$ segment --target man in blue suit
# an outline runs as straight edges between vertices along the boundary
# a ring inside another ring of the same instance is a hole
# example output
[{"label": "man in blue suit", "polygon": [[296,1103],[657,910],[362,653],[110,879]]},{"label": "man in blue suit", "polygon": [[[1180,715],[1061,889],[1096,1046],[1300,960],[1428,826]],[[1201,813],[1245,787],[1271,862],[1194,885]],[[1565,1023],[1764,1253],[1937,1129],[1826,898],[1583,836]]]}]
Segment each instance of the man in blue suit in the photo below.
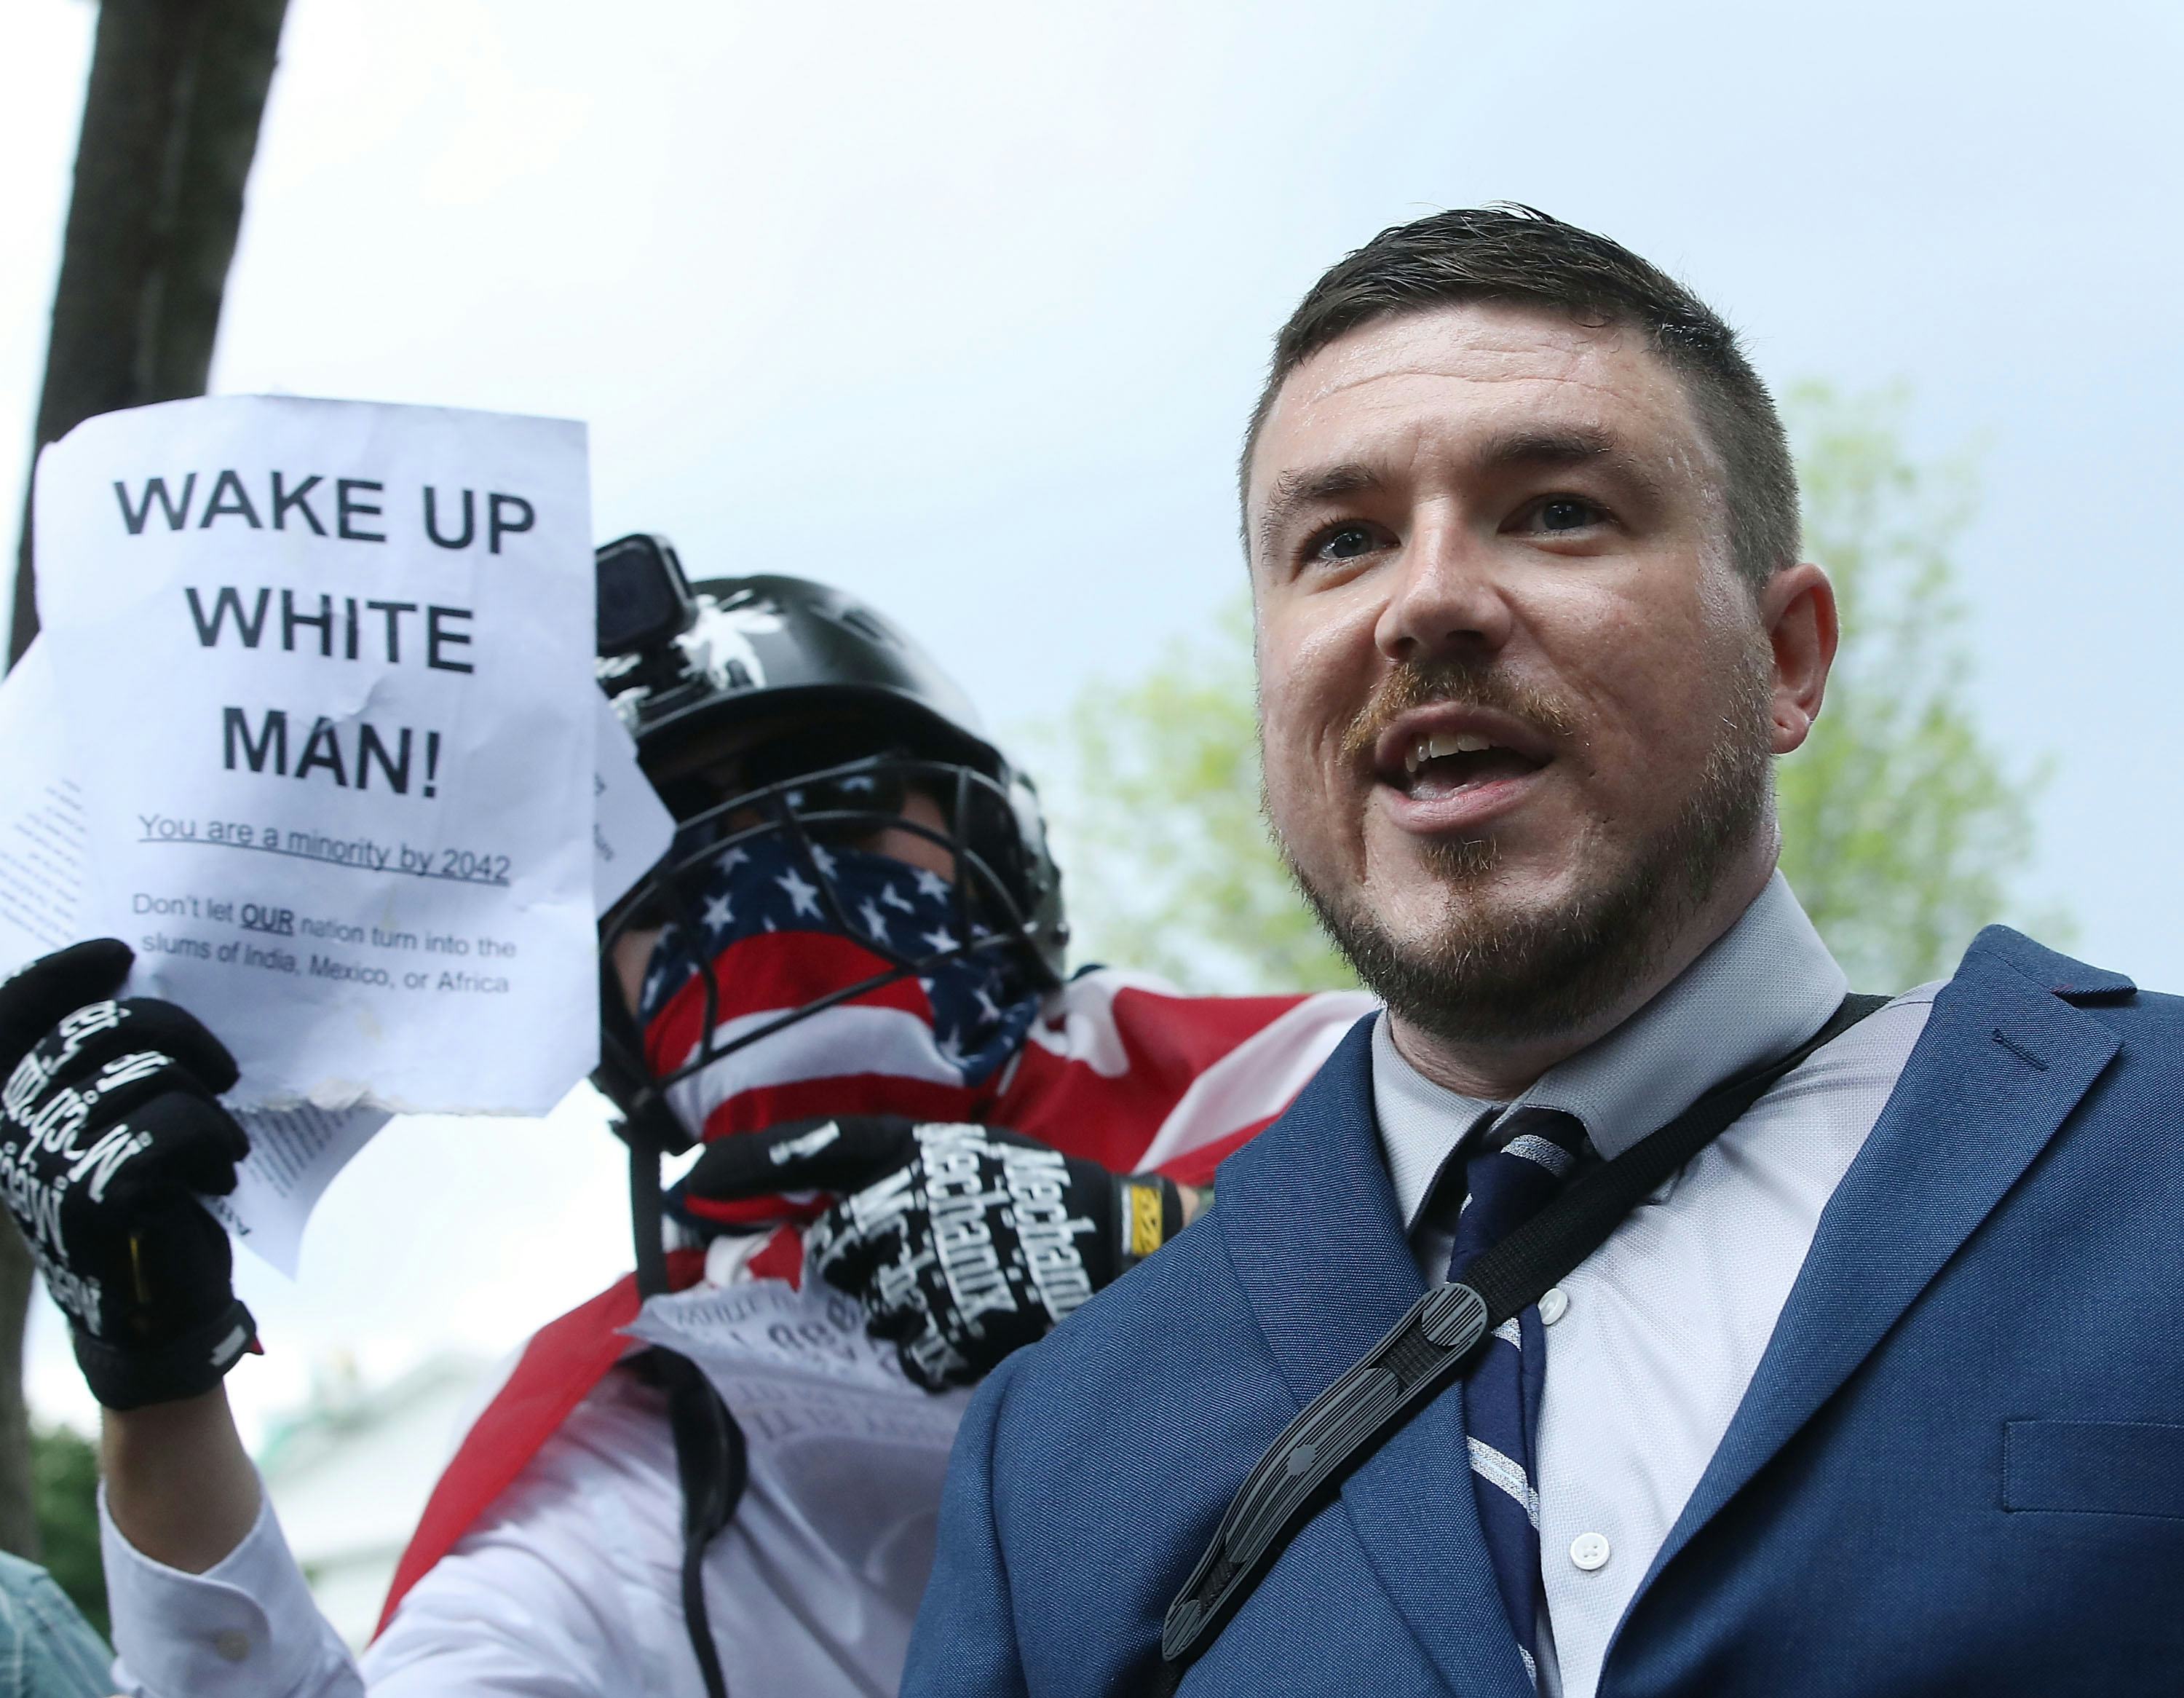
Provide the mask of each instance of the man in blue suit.
[{"label": "man in blue suit", "polygon": [[962,1428],[905,1690],[915,1698],[1139,1693],[1177,1677],[1185,1694],[1741,1695],[2142,1694],[2184,1687],[2184,1008],[1997,928],[1981,934],[1949,981],[1908,993],[1811,1051],[1481,1349],[1301,1524],[1222,1630],[1164,1665],[1162,1618],[1262,1450],[1420,1298],[1723,1082],[1799,1052],[1845,1007],[1846,980],[1779,875],[1770,760],[1799,746],[1819,707],[1837,634],[1830,587],[1799,555],[1795,479],[1772,402],[1721,320],[1669,277],[1612,242],[1519,209],[1441,214],[1384,233],[1319,281],[1281,333],[1242,464],[1269,815],[1300,885],[1387,1012],[1357,1029],[1287,1115],[1222,1167],[1214,1209],[1167,1249],[988,1380]]}]

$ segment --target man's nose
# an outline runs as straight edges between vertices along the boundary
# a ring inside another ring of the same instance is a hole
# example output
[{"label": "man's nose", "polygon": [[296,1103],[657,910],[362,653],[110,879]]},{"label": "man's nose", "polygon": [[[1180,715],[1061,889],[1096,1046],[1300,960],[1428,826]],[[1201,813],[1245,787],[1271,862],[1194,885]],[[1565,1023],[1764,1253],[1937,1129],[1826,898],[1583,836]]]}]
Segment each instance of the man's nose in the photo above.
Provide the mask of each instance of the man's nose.
[{"label": "man's nose", "polygon": [[1513,625],[1512,610],[1496,575],[1490,547],[1460,523],[1437,518],[1418,525],[1407,541],[1386,603],[1375,625],[1375,645],[1390,659],[1411,662],[1494,654],[1507,644]]}]

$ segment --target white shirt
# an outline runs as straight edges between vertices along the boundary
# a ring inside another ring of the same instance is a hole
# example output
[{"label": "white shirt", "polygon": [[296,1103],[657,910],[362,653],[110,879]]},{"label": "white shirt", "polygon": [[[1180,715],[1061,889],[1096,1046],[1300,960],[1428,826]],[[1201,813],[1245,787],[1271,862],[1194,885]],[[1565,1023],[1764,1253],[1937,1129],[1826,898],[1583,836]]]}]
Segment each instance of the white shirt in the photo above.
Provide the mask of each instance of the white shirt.
[{"label": "white shirt", "polygon": [[[1828,1201],[1872,1129],[1925,1024],[1937,985],[1901,997],[1806,1060],[1630,1216],[1558,1288],[1567,1304],[1549,1327],[1535,1467],[1546,1615],[1540,1636],[1541,1689],[1562,1698],[1592,1698],[1613,1632],[1726,1430],[1766,1347]],[[1847,991],[1847,981],[1779,873],[1734,926],[1658,997],[1610,1035],[1546,1074],[1513,1105],[1556,1108],[1580,1118],[1598,1153],[1609,1160],[1674,1117],[1715,1082],[1792,1049],[1825,1021]],[[1429,1282],[1443,1279],[1463,1190],[1462,1142],[1498,1108],[1427,1081],[1397,1052],[1384,1015],[1374,1033],[1373,1081],[1379,1132],[1413,1248]]]},{"label": "white shirt", "polygon": [[[660,1394],[617,1369],[585,1400],[471,1532],[407,1595],[389,1628],[355,1661],[316,1609],[268,1505],[242,1544],[201,1577],[165,1567],[132,1549],[100,1510],[120,1691],[135,1698],[598,1698],[624,1692],[701,1698],[704,1690],[679,1602],[682,1498]],[[749,1485],[728,1528],[710,1545],[704,1570],[711,1623],[731,1692],[893,1695],[930,1565],[946,1459],[968,1393],[930,1396],[904,1381],[890,1347],[867,1338],[857,1306],[835,1293],[800,1293],[767,1280],[653,1299],[634,1329],[653,1343],[671,1343],[708,1370],[738,1416],[749,1449]]]}]

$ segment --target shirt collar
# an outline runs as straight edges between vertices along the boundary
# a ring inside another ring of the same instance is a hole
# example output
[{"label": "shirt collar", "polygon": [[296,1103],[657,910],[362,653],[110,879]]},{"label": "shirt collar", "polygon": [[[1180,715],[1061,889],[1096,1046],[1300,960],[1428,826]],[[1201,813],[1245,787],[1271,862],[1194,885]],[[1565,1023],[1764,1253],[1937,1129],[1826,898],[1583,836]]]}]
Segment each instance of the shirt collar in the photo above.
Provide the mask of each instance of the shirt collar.
[{"label": "shirt collar", "polygon": [[[1778,870],[1736,924],[1650,1003],[1604,1037],[1551,1070],[1508,1107],[1543,1107],[1570,1113],[1583,1122],[1595,1150],[1610,1160],[1668,1121],[1714,1083],[1791,1050],[1819,1027],[1846,996],[1848,982]],[[1406,1229],[1413,1226],[1450,1155],[1495,1104],[1446,1089],[1424,1078],[1396,1050],[1384,1013],[1373,1032],[1373,1069],[1376,1120]]]}]

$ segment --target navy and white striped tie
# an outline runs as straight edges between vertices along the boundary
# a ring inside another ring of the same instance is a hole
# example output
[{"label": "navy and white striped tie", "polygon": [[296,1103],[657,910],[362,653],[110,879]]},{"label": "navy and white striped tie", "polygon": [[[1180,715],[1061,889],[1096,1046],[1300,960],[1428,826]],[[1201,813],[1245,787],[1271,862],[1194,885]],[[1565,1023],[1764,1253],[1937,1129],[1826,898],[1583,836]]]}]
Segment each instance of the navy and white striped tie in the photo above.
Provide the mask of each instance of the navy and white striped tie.
[{"label": "navy and white striped tie", "polygon": [[[1463,1408],[1474,1494],[1492,1565],[1525,1666],[1536,1684],[1537,1626],[1542,1601],[1535,1468],[1535,1427],[1544,1371],[1545,1336],[1535,1306],[1498,1327],[1463,1385]],[[1496,1143],[1466,1163],[1467,1199],[1457,1220],[1447,1277],[1459,1281],[1471,1263],[1546,1204],[1578,1165],[1586,1148],[1585,1126],[1572,1115],[1553,1109],[1521,1108],[1496,1128]]]}]

